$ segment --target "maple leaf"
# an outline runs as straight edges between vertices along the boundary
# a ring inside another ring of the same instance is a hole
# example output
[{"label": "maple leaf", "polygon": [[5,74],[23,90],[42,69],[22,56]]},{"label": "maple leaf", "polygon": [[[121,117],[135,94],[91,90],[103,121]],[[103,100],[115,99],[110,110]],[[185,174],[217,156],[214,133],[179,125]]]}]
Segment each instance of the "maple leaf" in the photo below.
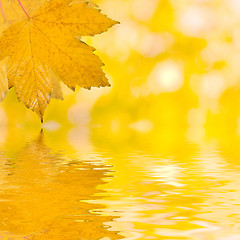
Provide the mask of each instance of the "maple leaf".
[{"label": "maple leaf", "polygon": [[1,58],[9,57],[7,68],[7,75],[9,88],[15,87],[18,98],[29,108],[36,112],[42,120],[43,119],[44,111],[50,101],[50,97],[56,86],[56,82],[52,74],[52,72],[69,87],[74,90],[77,85],[84,88],[111,86],[101,68],[103,64],[99,58],[93,54],[95,49],[89,46],[80,40],[81,36],[95,35],[104,32],[110,27],[117,23],[101,13],[98,9],[84,1],[60,0],[52,0],[45,3],[30,17],[25,20],[13,25],[4,31],[0,39],[0,48]]},{"label": "maple leaf", "polygon": [[2,100],[5,96],[8,90],[7,74],[6,68],[6,64],[5,62],[7,61],[2,60],[0,63],[0,100]]},{"label": "maple leaf", "polygon": [[[18,0],[0,0],[0,5],[2,16],[1,18],[0,16],[0,22],[1,26],[0,27],[0,31],[5,28],[8,27],[14,23],[21,21],[26,19],[26,15],[20,5]],[[47,0],[21,0],[20,2],[22,5],[27,7],[27,13],[31,16],[35,13],[37,9],[43,5],[46,1]]]}]

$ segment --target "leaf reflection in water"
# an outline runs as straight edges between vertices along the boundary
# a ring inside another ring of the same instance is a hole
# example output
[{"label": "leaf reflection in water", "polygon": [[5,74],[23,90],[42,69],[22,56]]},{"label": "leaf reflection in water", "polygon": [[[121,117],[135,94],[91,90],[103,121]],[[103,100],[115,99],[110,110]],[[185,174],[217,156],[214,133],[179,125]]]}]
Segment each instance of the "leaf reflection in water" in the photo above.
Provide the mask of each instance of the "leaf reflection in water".
[{"label": "leaf reflection in water", "polygon": [[110,222],[114,218],[110,216],[103,216],[93,212],[100,208],[105,208],[100,204],[87,203],[86,200],[95,199],[94,194],[101,191],[96,189],[98,185],[104,184],[103,179],[109,170],[103,165],[94,166],[94,164],[84,162],[80,159],[69,159],[66,162],[66,157],[58,154],[53,154],[50,149],[44,143],[44,136],[41,132],[39,136],[36,140],[30,141],[23,147],[13,153],[3,152],[1,156],[2,161],[0,167],[1,178],[0,185],[0,235],[5,239],[74,239],[94,240],[108,237],[111,239],[121,239],[122,237],[113,231],[109,231],[105,222]]}]

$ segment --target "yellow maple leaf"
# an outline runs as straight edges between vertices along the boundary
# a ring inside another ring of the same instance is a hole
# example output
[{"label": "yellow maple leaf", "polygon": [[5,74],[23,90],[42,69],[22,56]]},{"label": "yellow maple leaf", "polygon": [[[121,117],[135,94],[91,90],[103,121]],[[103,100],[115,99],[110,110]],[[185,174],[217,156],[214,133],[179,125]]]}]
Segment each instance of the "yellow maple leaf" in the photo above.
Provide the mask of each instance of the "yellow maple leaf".
[{"label": "yellow maple leaf", "polygon": [[34,15],[21,22],[14,24],[4,31],[0,39],[0,48],[1,58],[9,57],[7,69],[7,74],[9,87],[15,87],[18,98],[29,108],[36,112],[42,120],[45,108],[48,104],[55,85],[51,72],[52,72],[69,87],[74,90],[77,85],[85,88],[110,86],[106,77],[101,68],[103,64],[99,58],[93,54],[94,49],[78,39],[82,36],[100,34],[118,22],[110,19],[94,7],[86,2],[80,1],[78,2],[70,0],[51,0],[38,9]]},{"label": "yellow maple leaf", "polygon": [[5,96],[7,92],[8,88],[7,76],[6,65],[5,60],[2,60],[0,63],[0,100],[2,100]]},{"label": "yellow maple leaf", "polygon": [[[19,0],[0,0],[0,5],[2,16],[0,16],[0,25],[1,23],[0,30],[1,30],[11,25],[12,24],[22,20],[26,20],[26,15],[22,9],[18,1]],[[27,12],[31,17],[36,11],[40,7],[48,0],[22,0],[20,1],[22,5],[22,6],[26,6]]]}]

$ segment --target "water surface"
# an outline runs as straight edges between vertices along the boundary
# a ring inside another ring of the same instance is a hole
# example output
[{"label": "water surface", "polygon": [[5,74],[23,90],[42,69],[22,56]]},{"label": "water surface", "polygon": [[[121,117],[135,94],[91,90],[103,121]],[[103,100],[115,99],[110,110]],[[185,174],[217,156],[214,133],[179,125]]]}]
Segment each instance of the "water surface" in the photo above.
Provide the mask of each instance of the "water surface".
[{"label": "water surface", "polygon": [[100,139],[98,134],[89,134],[86,129],[79,130],[74,129],[67,132],[54,134],[47,132],[34,131],[28,134],[23,130],[15,129],[2,135],[0,149],[0,239],[70,239],[74,240],[145,239],[160,239],[235,240],[240,239],[240,172],[238,140],[231,142],[203,138],[198,141],[193,141],[186,135],[167,138],[159,133],[158,139],[143,137],[133,134],[130,141],[116,139]]}]

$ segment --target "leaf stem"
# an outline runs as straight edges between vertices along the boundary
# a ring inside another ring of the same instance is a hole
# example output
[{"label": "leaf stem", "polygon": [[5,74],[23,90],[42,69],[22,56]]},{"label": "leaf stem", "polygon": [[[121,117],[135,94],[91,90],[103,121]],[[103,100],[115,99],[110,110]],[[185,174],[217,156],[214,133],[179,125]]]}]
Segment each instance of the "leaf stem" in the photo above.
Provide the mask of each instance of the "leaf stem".
[{"label": "leaf stem", "polygon": [[23,6],[20,0],[18,0],[18,2],[24,12],[28,18],[29,20],[30,18],[30,17]]},{"label": "leaf stem", "polygon": [[6,18],[3,8],[1,1],[1,0],[0,1],[0,8],[2,16],[3,16],[4,22],[6,22]]}]

